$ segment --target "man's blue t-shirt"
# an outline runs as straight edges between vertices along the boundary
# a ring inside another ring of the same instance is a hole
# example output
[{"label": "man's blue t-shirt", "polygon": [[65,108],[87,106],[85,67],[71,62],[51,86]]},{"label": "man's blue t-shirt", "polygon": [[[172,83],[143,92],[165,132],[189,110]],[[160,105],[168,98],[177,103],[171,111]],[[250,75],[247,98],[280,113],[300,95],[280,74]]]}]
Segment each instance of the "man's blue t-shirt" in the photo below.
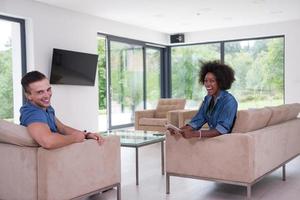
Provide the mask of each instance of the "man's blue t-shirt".
[{"label": "man's blue t-shirt", "polygon": [[24,126],[28,126],[30,124],[36,122],[46,123],[49,127],[52,133],[53,132],[58,132],[57,127],[55,123],[55,112],[53,108],[51,106],[49,107],[45,110],[29,102],[25,103],[20,109],[21,116],[20,117],[20,124]]},{"label": "man's blue t-shirt", "polygon": [[236,117],[238,104],[237,103],[236,99],[229,93],[227,91],[221,90],[211,111],[209,113],[209,105],[212,99],[212,96],[207,95],[204,99],[204,100],[198,112],[191,120],[188,124],[194,129],[199,129],[206,123],[208,123],[210,129],[217,129],[219,133],[223,134],[230,133],[234,123]]}]

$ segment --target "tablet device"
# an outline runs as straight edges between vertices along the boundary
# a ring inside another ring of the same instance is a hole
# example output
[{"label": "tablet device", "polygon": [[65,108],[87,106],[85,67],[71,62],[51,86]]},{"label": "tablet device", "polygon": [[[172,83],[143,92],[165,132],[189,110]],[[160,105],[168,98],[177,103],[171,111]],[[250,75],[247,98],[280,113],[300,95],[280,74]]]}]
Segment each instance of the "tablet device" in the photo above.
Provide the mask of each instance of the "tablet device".
[{"label": "tablet device", "polygon": [[181,132],[182,130],[170,123],[166,123],[165,126],[167,129],[171,129],[175,131],[176,132]]}]

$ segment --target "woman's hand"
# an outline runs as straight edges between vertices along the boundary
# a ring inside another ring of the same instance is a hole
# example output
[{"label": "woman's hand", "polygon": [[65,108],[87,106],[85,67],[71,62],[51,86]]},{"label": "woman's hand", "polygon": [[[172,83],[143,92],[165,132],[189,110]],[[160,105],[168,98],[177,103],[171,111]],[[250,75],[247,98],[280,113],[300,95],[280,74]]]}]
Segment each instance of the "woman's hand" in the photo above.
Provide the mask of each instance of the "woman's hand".
[{"label": "woman's hand", "polygon": [[167,130],[171,133],[169,134],[174,135],[182,133],[182,130],[178,131],[171,128],[167,128]]},{"label": "woman's hand", "polygon": [[197,130],[195,130],[191,129],[193,130],[188,129],[184,129],[186,130],[182,130],[184,131],[181,133],[184,138],[188,139],[189,138],[196,137],[200,137],[200,132]]},{"label": "woman's hand", "polygon": [[180,128],[182,131],[187,131],[187,130],[191,131],[194,129],[192,127],[188,125],[185,125]]}]

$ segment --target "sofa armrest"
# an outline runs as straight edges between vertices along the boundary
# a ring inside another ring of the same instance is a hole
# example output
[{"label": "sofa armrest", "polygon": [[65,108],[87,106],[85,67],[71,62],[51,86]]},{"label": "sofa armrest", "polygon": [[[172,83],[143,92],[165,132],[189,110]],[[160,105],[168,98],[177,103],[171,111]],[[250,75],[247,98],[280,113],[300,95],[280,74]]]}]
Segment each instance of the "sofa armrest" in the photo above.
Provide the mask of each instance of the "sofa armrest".
[{"label": "sofa armrest", "polygon": [[246,134],[227,134],[212,138],[204,138],[199,140],[198,138],[186,139],[179,135],[175,137],[168,134],[166,136],[166,169],[167,173],[174,173],[179,175],[194,176],[202,178],[224,180],[228,181],[251,182],[253,179],[253,157],[254,151],[253,138]]},{"label": "sofa armrest", "polygon": [[254,157],[255,163],[254,175],[256,178],[261,176],[273,169],[281,165],[287,161],[300,154],[300,145],[299,147],[300,140],[300,136],[299,132],[300,128],[300,119],[295,119],[279,124],[278,124],[254,131],[248,132],[253,138],[255,145]]},{"label": "sofa armrest", "polygon": [[152,110],[145,110],[139,111],[135,111],[135,129],[138,130],[139,130],[139,122],[140,118],[153,118],[155,115],[155,109],[150,109]]},{"label": "sofa armrest", "polygon": [[43,148],[38,148],[38,199],[50,200],[63,199],[69,199],[83,195],[120,182],[121,173],[120,170],[120,140],[118,136],[107,136],[104,143],[100,145],[94,140],[86,140],[85,142],[72,144],[64,147],[52,150],[47,150]]}]

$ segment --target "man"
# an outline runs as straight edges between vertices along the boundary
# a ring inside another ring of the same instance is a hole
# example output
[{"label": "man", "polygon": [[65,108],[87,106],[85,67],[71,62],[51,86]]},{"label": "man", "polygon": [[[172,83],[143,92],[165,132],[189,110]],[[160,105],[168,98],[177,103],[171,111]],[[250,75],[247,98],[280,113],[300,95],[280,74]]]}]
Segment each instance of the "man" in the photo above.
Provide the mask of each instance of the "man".
[{"label": "man", "polygon": [[49,81],[44,74],[37,71],[33,71],[28,73],[22,78],[21,83],[25,92],[25,95],[28,101],[21,107],[20,112],[21,113],[20,120],[21,125],[26,126],[30,134],[34,139],[38,143],[43,147],[47,149],[53,149],[65,146],[73,143],[82,142],[86,139],[93,139],[97,140],[99,144],[104,142],[103,138],[97,134],[78,130],[70,127],[64,124],[59,120],[55,116],[55,112],[50,103],[51,98],[52,94],[51,87]]}]

